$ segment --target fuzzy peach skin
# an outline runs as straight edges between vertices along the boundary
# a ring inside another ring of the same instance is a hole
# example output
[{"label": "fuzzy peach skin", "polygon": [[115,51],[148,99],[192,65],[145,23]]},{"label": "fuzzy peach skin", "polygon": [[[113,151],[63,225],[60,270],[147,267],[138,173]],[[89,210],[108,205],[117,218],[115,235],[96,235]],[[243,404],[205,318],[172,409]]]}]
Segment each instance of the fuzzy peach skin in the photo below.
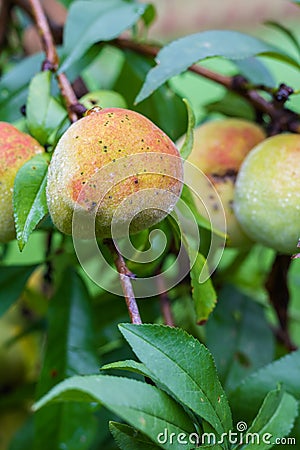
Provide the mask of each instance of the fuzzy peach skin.
[{"label": "fuzzy peach skin", "polygon": [[[182,161],[175,145],[168,136],[148,119],[137,112],[120,108],[102,108],[96,107],[89,111],[87,115],[75,123],[64,133],[55,150],[49,168],[47,188],[47,200],[50,214],[55,225],[62,233],[71,234],[73,213],[78,210],[84,213],[95,213],[95,233],[99,238],[111,237],[111,226],[114,214],[122,204],[121,213],[117,215],[116,229],[123,230],[124,223],[131,222],[129,232],[133,233],[146,228],[160,221],[173,209],[182,189],[183,169]],[[148,207],[153,201],[155,196],[155,207]]]},{"label": "fuzzy peach skin", "polygon": [[[258,143],[265,139],[265,134],[261,127],[251,122],[241,119],[234,118],[228,119],[216,120],[204,123],[195,129],[194,134],[194,145],[188,161],[192,163],[204,173],[209,179],[219,195],[223,205],[226,219],[228,239],[227,244],[233,247],[245,247],[251,245],[251,242],[241,228],[236,219],[233,209],[234,186],[237,173],[242,162],[250,150]],[[215,190],[211,187],[210,183],[205,183],[202,191],[199,195],[207,209],[213,223],[217,228],[221,229],[223,222],[223,213],[216,198]],[[207,215],[202,203],[195,197],[196,204],[199,210],[204,216]]]},{"label": "fuzzy peach skin", "polygon": [[234,202],[234,209],[237,217],[242,227],[252,239],[285,254],[296,254],[298,241],[300,237],[300,134],[283,134],[268,138],[253,149],[248,155],[242,165],[237,178]]},{"label": "fuzzy peach skin", "polygon": [[20,131],[11,124],[4,122],[0,122],[0,243],[6,243],[15,238],[15,230],[13,214],[13,188],[16,175],[21,166],[36,154],[44,152],[43,147],[32,137]]}]

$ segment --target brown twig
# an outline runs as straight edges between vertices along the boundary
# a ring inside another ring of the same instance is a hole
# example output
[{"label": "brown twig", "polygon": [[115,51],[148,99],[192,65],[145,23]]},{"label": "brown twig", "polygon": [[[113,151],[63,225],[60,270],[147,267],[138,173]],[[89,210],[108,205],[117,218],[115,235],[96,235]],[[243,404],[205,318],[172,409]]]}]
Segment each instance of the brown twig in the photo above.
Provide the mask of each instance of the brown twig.
[{"label": "brown twig", "polygon": [[42,291],[46,298],[50,299],[53,293],[53,262],[51,258],[52,247],[53,243],[53,230],[51,230],[47,232],[46,238],[46,242],[45,255],[46,265],[43,277]]},{"label": "brown twig", "polygon": [[274,261],[272,268],[265,285],[269,295],[269,299],[276,313],[279,323],[279,329],[277,332],[277,336],[280,340],[286,346],[288,350],[295,350],[295,345],[293,344],[289,335],[288,322],[288,312],[289,298],[290,298],[287,280],[288,271],[291,261],[291,257],[287,255],[283,255],[277,254]]},{"label": "brown twig", "polygon": [[124,260],[122,256],[116,247],[114,241],[111,239],[106,239],[105,243],[109,249],[113,257],[115,265],[119,274],[121,284],[130,318],[133,324],[141,324],[142,322],[138,307],[133,290],[131,280],[134,276],[128,269]]},{"label": "brown twig", "polygon": [[175,327],[174,319],[171,307],[170,299],[166,291],[160,294],[160,306],[165,325],[167,325],[171,327]]},{"label": "brown twig", "polygon": [[165,285],[161,271],[161,267],[160,267],[156,274],[156,282],[160,293],[159,296],[160,307],[162,316],[164,320],[165,325],[167,325],[171,327],[175,327],[175,323],[171,307],[171,303],[166,288],[165,290]]},{"label": "brown twig", "polygon": [[81,116],[78,110],[78,101],[70,82],[64,73],[56,73],[59,64],[59,60],[54,41],[45,13],[39,0],[29,0],[31,7],[34,20],[41,38],[43,47],[45,52],[46,58],[42,66],[42,70],[50,70],[57,74],[56,75],[61,92],[66,104],[67,109],[70,121],[75,122]]},{"label": "brown twig", "polygon": [[54,72],[58,69],[59,60],[57,52],[55,46],[53,38],[46,16],[39,0],[29,0],[32,9],[34,20],[38,30],[46,56],[46,59],[43,63],[43,70],[50,70]]}]

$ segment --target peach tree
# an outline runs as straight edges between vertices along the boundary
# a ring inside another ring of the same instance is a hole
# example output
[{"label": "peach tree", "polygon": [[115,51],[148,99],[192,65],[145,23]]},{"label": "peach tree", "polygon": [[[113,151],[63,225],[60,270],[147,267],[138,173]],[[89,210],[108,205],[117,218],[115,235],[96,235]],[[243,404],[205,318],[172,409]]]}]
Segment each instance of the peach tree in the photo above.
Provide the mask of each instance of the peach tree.
[{"label": "peach tree", "polygon": [[[299,400],[300,286],[298,243],[300,239],[300,164],[299,43],[296,31],[283,23],[269,22],[266,29],[275,31],[276,40],[267,31],[264,39],[240,31],[218,30],[200,31],[166,43],[155,42],[148,35],[161,12],[151,4],[132,0],[61,0],[55,3],[61,14],[56,17],[41,0],[3,0],[0,4],[0,265],[0,449],[134,450],[211,448],[220,450],[281,448],[300,442]],[[28,40],[28,29],[39,33]]]}]

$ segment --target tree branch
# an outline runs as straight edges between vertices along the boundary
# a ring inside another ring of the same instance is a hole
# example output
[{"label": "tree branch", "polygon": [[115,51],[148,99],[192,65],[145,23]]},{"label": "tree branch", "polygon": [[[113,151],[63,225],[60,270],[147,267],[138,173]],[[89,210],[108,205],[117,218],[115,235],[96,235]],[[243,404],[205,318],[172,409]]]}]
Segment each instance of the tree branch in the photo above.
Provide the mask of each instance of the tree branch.
[{"label": "tree branch", "polygon": [[160,306],[165,325],[167,325],[171,327],[175,327],[174,319],[171,307],[170,299],[166,291],[160,294]]},{"label": "tree branch", "polygon": [[[256,91],[263,90],[272,94],[271,90],[263,86],[257,86],[251,85],[247,79],[241,76],[226,76],[215,72],[202,66],[194,64],[187,69],[205,78],[215,82],[225,87],[226,89],[239,95],[246,99],[256,110],[269,116],[274,124],[269,134],[275,134],[281,131],[290,131],[296,133],[300,133],[300,119],[298,114],[284,107],[284,103],[280,104],[272,99],[269,102]],[[156,57],[161,47],[155,45],[143,44],[124,38],[117,38],[110,43],[121,49],[129,49],[137,53],[154,58]]]},{"label": "tree branch", "polygon": [[45,52],[46,58],[42,66],[42,70],[52,70],[56,75],[61,92],[66,104],[67,109],[70,121],[75,122],[81,115],[78,106],[78,101],[70,82],[64,73],[57,74],[56,71],[58,70],[59,60],[55,46],[53,37],[46,16],[39,0],[29,0],[31,7],[33,17],[39,33],[41,37],[42,44]]},{"label": "tree branch", "polygon": [[288,255],[283,255],[277,254],[274,261],[271,271],[265,285],[269,295],[269,299],[277,315],[279,323],[279,329],[277,332],[277,336],[283,343],[288,350],[295,350],[296,348],[294,344],[293,344],[289,335],[288,322],[289,291],[287,281],[288,271],[291,261],[291,257]]},{"label": "tree branch", "polygon": [[106,239],[105,243],[109,249],[113,257],[115,265],[119,274],[121,284],[130,318],[133,324],[141,324],[142,322],[138,307],[133,290],[131,280],[134,276],[128,269],[124,260],[122,256],[116,247],[112,239]]},{"label": "tree branch", "polygon": [[160,266],[156,273],[156,281],[159,292],[161,292],[159,295],[159,300],[162,317],[163,317],[165,325],[167,325],[171,327],[175,327],[175,323],[171,307],[171,304],[170,299],[167,292],[164,281],[161,271],[161,267]]}]

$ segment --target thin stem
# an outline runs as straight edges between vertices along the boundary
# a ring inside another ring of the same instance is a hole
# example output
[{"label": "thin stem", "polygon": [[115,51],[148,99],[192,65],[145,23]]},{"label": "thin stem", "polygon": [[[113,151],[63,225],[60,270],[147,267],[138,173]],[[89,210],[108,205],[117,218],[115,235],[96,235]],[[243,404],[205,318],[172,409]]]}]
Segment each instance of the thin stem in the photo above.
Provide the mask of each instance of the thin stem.
[{"label": "thin stem", "polygon": [[112,239],[106,239],[105,243],[109,249],[113,257],[115,265],[119,274],[119,276],[127,307],[132,324],[141,324],[142,322],[138,307],[133,290],[131,280],[134,276],[127,267],[122,255],[120,253]]},{"label": "thin stem", "polygon": [[31,7],[33,17],[41,38],[42,44],[45,52],[46,58],[42,66],[42,70],[50,70],[57,74],[56,75],[61,92],[66,104],[69,118],[71,122],[75,122],[80,116],[79,112],[75,109],[78,105],[78,101],[71,84],[64,73],[56,73],[59,65],[59,60],[54,41],[53,36],[48,23],[47,18],[40,2],[40,0],[29,0]]},{"label": "thin stem", "polygon": [[52,296],[53,292],[53,263],[51,259],[52,248],[53,244],[53,230],[49,230],[46,236],[45,249],[45,256],[46,266],[43,279],[43,287],[42,285],[44,295],[49,299]]},{"label": "thin stem", "polygon": [[170,299],[167,293],[168,292],[162,292],[160,295],[160,306],[165,325],[167,325],[174,328],[175,324],[173,314],[172,312]]},{"label": "thin stem", "polygon": [[283,255],[277,254],[274,261],[271,271],[265,285],[269,295],[269,299],[276,313],[279,324],[279,329],[276,334],[289,350],[294,350],[295,346],[292,342],[289,333],[288,309],[290,296],[289,293],[287,276],[291,261],[291,257],[288,255]]},{"label": "thin stem", "polygon": [[171,302],[166,289],[164,281],[163,276],[160,269],[157,271],[156,278],[156,283],[160,293],[159,298],[161,313],[164,320],[165,325],[167,325],[174,328],[175,324],[171,306]]},{"label": "thin stem", "polygon": [[45,14],[41,4],[39,0],[29,0],[32,9],[34,20],[41,38],[43,47],[46,55],[46,59],[43,64],[43,70],[50,70],[55,72],[58,68],[59,60],[57,52],[55,46],[52,34]]}]

